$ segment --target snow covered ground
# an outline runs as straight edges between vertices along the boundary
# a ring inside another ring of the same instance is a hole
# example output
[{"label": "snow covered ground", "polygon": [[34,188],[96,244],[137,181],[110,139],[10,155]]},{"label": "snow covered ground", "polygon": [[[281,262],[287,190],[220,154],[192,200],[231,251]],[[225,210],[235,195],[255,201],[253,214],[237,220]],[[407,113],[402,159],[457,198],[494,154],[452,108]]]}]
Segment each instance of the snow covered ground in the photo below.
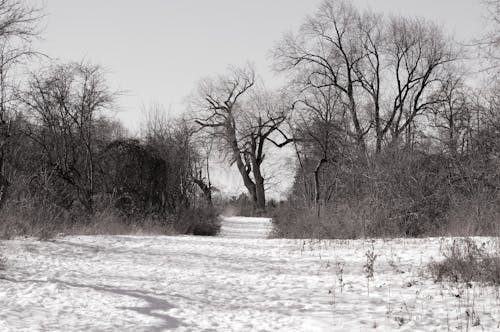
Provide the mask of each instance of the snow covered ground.
[{"label": "snow covered ground", "polygon": [[272,224],[270,218],[230,217],[224,217],[223,220],[220,231],[219,236],[223,237],[234,238],[259,238],[263,239],[267,238],[270,234],[272,230]]},{"label": "snow covered ground", "polygon": [[[19,239],[1,242],[0,250],[7,259],[7,270],[0,272],[0,331],[342,331],[378,330],[383,331],[492,331],[500,329],[500,303],[498,290],[484,287],[463,288],[450,284],[436,284],[422,271],[432,257],[440,259],[440,248],[446,240],[435,239],[375,241],[309,241],[251,238],[235,238],[238,225],[229,223],[233,228],[232,237],[154,236],[103,236],[63,237],[46,243],[30,239]],[[368,285],[364,269],[366,253],[372,251],[377,255],[374,266],[374,278]],[[268,229],[265,220],[246,220],[259,223]],[[477,239],[489,243],[490,239]]]}]

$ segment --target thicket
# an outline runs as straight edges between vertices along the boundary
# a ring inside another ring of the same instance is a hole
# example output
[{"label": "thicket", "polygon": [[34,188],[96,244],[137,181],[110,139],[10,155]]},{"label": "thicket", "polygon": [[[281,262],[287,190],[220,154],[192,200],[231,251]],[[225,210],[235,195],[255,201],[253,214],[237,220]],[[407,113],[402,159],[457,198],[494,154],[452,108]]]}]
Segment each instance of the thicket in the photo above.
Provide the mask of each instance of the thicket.
[{"label": "thicket", "polygon": [[[463,69],[468,64],[462,57],[466,52],[437,25],[424,19],[390,16],[368,11],[360,11],[348,1],[323,1],[317,13],[307,18],[297,32],[286,36],[274,51],[276,69],[291,76],[290,89],[296,89],[291,129],[297,160],[295,181],[287,203],[274,216],[277,236],[291,237],[340,238],[445,235],[494,235],[500,233],[500,111],[498,100],[499,85],[496,78],[496,69],[492,72],[487,86],[468,86],[469,74]],[[497,38],[489,51],[498,49]]]},{"label": "thicket", "polygon": [[206,181],[200,170],[202,160],[192,140],[192,131],[184,121],[159,118],[146,122],[141,138],[131,139],[119,122],[112,120],[111,115],[115,94],[108,89],[101,67],[84,63],[52,64],[32,74],[24,88],[15,92],[16,112],[3,112],[5,133],[2,148],[2,174],[4,181],[2,189],[0,236],[5,237],[28,235],[48,238],[60,233],[98,234],[107,233],[183,233],[213,235],[217,233],[219,225],[218,217],[210,201],[206,200],[199,186]]},{"label": "thicket", "polygon": [[[110,90],[103,68],[87,63],[61,63],[40,57],[32,48],[42,12],[18,0],[0,1],[0,62],[0,236],[35,235],[44,238],[59,233],[84,233],[175,232],[212,235],[219,230],[218,212],[273,216],[277,237],[351,238],[367,236],[484,235],[500,234],[500,87],[494,71],[485,85],[477,83],[464,68],[470,67],[465,50],[438,25],[422,18],[389,16],[367,10],[361,11],[345,0],[324,0],[314,15],[308,16],[296,32],[285,35],[272,51],[274,69],[285,74],[288,80],[282,89],[267,90],[252,67],[231,68],[225,75],[202,79],[189,99],[188,119],[165,119],[157,109],[149,109],[141,134],[132,138],[111,115],[119,94]],[[285,202],[276,203],[267,199],[275,148],[291,147],[296,156],[294,185]],[[209,164],[215,153],[237,168],[248,194],[214,203]],[[491,61],[498,50],[498,30],[495,25],[484,52]],[[21,76],[32,67],[39,68]]]},{"label": "thicket", "polygon": [[[336,163],[324,168],[319,175],[323,186],[319,195],[320,199],[316,202],[314,191],[314,173],[302,168],[298,170],[292,194],[288,197],[288,202],[275,213],[274,220],[277,227],[278,236],[291,237],[349,238],[370,237],[400,237],[436,236],[493,235],[500,234],[500,175],[499,168],[500,154],[493,152],[476,151],[466,155],[452,157],[445,153],[398,149],[385,152],[366,161],[346,164]],[[500,141],[496,140],[490,144],[498,145]]]},{"label": "thicket", "polygon": [[[141,139],[133,139],[126,136],[119,124],[106,118],[95,119],[95,123],[89,125],[88,140],[80,136],[79,120],[73,123],[64,118],[46,119],[47,123],[20,116],[10,122],[11,135],[5,147],[4,174],[9,181],[0,215],[1,220],[0,233],[2,237],[29,235],[48,238],[60,233],[94,234],[153,233],[184,233],[204,235],[215,235],[220,225],[215,208],[206,200],[193,178],[200,175],[196,170],[198,160],[195,150],[191,148],[188,134],[176,132],[183,127],[176,122],[169,125],[162,138],[147,136]],[[75,119],[85,118],[78,114]]]},{"label": "thicket", "polygon": [[444,259],[436,262],[429,263],[429,269],[436,282],[448,282],[463,283],[470,287],[473,281],[489,285],[500,285],[500,258],[497,253],[488,252],[487,248],[485,248],[485,244],[479,245],[472,238],[454,240],[452,244],[446,247],[443,251]]},{"label": "thicket", "polygon": [[6,0],[0,3],[0,237],[27,235],[49,238],[59,233],[99,234],[146,233],[185,233],[211,235],[217,233],[219,226],[218,214],[210,200],[211,187],[205,165],[206,161],[195,142],[193,126],[181,119],[167,119],[156,109],[149,110],[141,134],[133,139],[113,116],[118,93],[110,90],[104,70],[99,66],[83,62],[61,63],[38,53],[32,46],[42,31],[38,28],[44,17],[43,8],[36,8],[21,0]]}]

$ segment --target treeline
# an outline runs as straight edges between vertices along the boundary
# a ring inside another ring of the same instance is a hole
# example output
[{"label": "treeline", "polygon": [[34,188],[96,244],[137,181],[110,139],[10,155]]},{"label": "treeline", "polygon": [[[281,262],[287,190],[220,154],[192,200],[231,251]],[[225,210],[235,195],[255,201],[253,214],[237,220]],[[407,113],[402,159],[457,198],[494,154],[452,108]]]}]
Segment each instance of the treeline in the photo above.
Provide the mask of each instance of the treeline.
[{"label": "treeline", "polygon": [[[273,214],[278,236],[305,237],[418,236],[452,234],[498,234],[500,227],[500,86],[497,81],[498,1],[488,2],[494,29],[474,48],[462,47],[439,25],[424,19],[384,15],[371,11],[363,11],[344,0],[325,0],[314,14],[307,17],[296,32],[288,34],[272,49],[274,70],[288,79],[281,89],[267,89],[251,65],[230,68],[226,74],[202,79],[189,97],[188,111],[177,119],[167,119],[154,106],[149,112],[140,137],[132,137],[111,115],[119,94],[110,90],[101,67],[86,63],[59,63],[49,60],[31,48],[42,13],[19,0],[5,0],[0,4],[0,236],[27,234],[47,237],[60,232],[85,233],[173,232],[215,235],[218,229],[217,212],[227,207],[251,214]],[[247,194],[237,199],[213,203],[214,188],[210,180],[210,161],[216,154],[237,168]],[[285,147],[294,153],[295,161],[278,166],[295,169],[292,188],[286,200],[270,204],[266,194],[274,178],[276,150]],[[472,73],[479,63],[468,58],[472,50],[483,55],[490,72]],[[36,62],[45,64],[27,75],[19,75]]]},{"label": "treeline", "polygon": [[[431,235],[500,235],[500,106],[498,96],[500,88],[494,68],[487,77],[488,83],[479,83],[471,73],[474,62],[467,59],[468,49],[458,46],[439,25],[424,19],[388,16],[356,9],[348,1],[332,1],[323,2],[316,14],[307,19],[296,34],[286,36],[274,51],[276,69],[292,75],[290,86],[296,88],[294,134],[298,167],[292,192],[285,207],[277,212],[276,221],[279,236],[306,237],[418,236]],[[482,45],[488,45],[487,57],[497,50],[496,39],[482,40]],[[499,2],[492,2],[491,14],[498,15]],[[495,59],[491,57],[487,65],[496,68]]]},{"label": "treeline", "polygon": [[[32,49],[33,40],[40,34],[37,28],[43,11],[18,0],[5,0],[0,3],[0,236],[33,235],[45,238],[60,233],[124,233],[137,232],[215,234],[219,227],[216,213],[206,192],[210,186],[203,172],[204,160],[193,140],[193,126],[182,120],[167,120],[157,109],[150,110],[140,137],[132,138],[117,120],[113,119],[113,109],[119,94],[110,90],[102,67],[87,63],[59,63],[49,59]],[[23,76],[29,66],[40,68]]]},{"label": "treeline", "polygon": [[16,93],[17,112],[4,123],[9,133],[2,148],[3,168],[2,224],[4,236],[23,234],[37,234],[47,237],[59,232],[96,233],[158,232],[205,233],[212,234],[217,231],[217,215],[200,189],[205,183],[199,172],[202,162],[192,140],[192,129],[180,120],[170,122],[157,113],[146,122],[142,137],[130,138],[120,123],[110,119],[109,114],[115,96],[108,90],[101,68],[88,64],[73,63],[54,65],[32,74],[25,89]]},{"label": "treeline", "polygon": [[[230,162],[237,166],[253,206],[253,214],[266,210],[266,186],[269,157],[273,152],[272,148],[291,147],[296,157],[296,173],[291,192],[285,201],[272,210],[278,236],[301,237],[415,236],[453,234],[497,234],[500,230],[500,106],[498,98],[497,64],[499,1],[488,2],[493,24],[492,33],[479,42],[482,47],[462,47],[438,24],[424,19],[380,14],[369,10],[362,11],[344,0],[325,0],[314,15],[306,18],[296,33],[287,34],[272,50],[274,69],[289,79],[285,87],[274,91],[263,89],[251,67],[232,69],[228,74],[201,82],[195,99],[196,122],[226,154]],[[470,59],[472,53],[483,55],[490,72],[474,70],[486,65]],[[487,79],[487,83],[479,82],[479,77]],[[240,210],[249,210],[243,205]]]}]

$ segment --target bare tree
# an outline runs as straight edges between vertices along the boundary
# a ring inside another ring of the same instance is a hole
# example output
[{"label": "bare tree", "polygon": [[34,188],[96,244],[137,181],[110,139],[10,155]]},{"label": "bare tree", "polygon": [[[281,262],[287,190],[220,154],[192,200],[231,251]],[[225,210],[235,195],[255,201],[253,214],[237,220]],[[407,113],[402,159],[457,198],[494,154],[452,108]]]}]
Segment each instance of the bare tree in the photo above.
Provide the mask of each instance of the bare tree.
[{"label": "bare tree", "polygon": [[194,142],[193,143],[197,151],[197,157],[194,164],[193,181],[200,189],[208,205],[213,207],[212,195],[216,188],[212,184],[210,172],[210,168],[211,156],[214,151],[214,140],[211,139],[209,134],[201,132],[197,132],[193,137]]},{"label": "bare tree", "polygon": [[191,197],[194,190],[193,183],[199,186],[197,175],[197,165],[199,161],[199,156],[195,146],[193,135],[195,131],[194,124],[183,118],[169,118],[167,112],[162,105],[157,104],[153,104],[150,108],[145,110],[146,118],[145,125],[143,129],[142,137],[147,145],[157,150],[161,158],[166,161],[168,165],[172,165],[164,176],[171,184],[169,187],[164,189],[165,194],[171,200],[176,199],[179,201],[169,203],[171,207],[179,207],[188,208],[191,203]]},{"label": "bare tree", "polygon": [[481,38],[478,42],[479,46],[486,51],[486,55],[492,62],[493,68],[497,68],[500,60],[500,56],[499,52],[500,48],[500,0],[483,0],[484,5],[485,5],[488,12],[489,23],[489,30],[484,37]]},{"label": "bare tree", "polygon": [[446,79],[447,74],[444,70],[445,66],[458,59],[451,43],[445,36],[439,26],[430,22],[419,19],[411,19],[399,17],[393,17],[389,22],[389,56],[391,68],[394,73],[394,79],[396,90],[395,96],[392,98],[391,107],[384,131],[390,130],[393,141],[398,139],[406,131],[407,140],[411,135],[412,124],[417,116],[431,110],[434,104],[442,102],[440,95],[435,93],[440,87],[442,81]]},{"label": "bare tree", "polygon": [[29,127],[28,135],[38,144],[43,151],[51,173],[55,174],[75,191],[78,200],[89,212],[93,212],[93,196],[95,192],[95,175],[96,155],[95,138],[96,124],[112,104],[114,96],[107,87],[102,69],[98,66],[76,63],[65,65],[58,65],[48,69],[44,72],[33,75],[28,90],[19,96],[26,113],[33,121],[34,125]]},{"label": "bare tree", "polygon": [[316,89],[320,90],[332,87],[338,90],[350,115],[350,123],[346,126],[346,131],[364,151],[374,128],[376,138],[375,149],[377,153],[381,151],[383,142],[388,140],[388,135],[394,143],[405,133],[408,138],[416,117],[430,110],[432,105],[437,102],[435,90],[438,89],[443,67],[457,58],[452,42],[445,35],[439,26],[424,20],[399,17],[386,18],[382,15],[370,12],[360,12],[345,0],[325,0],[315,15],[307,19],[300,29],[297,35],[287,35],[274,51],[276,69],[280,71],[291,70],[295,72],[295,83],[305,89]]},{"label": "bare tree", "polygon": [[306,86],[313,86],[319,89],[330,86],[334,87],[342,93],[352,121],[352,130],[350,134],[362,149],[366,148],[365,136],[369,129],[369,124],[363,124],[360,113],[359,106],[360,81],[356,74],[356,68],[365,56],[365,51],[361,46],[361,40],[358,33],[358,24],[360,20],[359,12],[347,1],[324,1],[315,16],[308,17],[297,35],[287,35],[281,43],[274,49],[274,56],[276,60],[276,69],[280,71],[295,69],[299,70],[298,82]]},{"label": "bare tree", "polygon": [[[341,101],[341,96],[335,88],[330,86],[324,89],[312,89],[308,93],[304,93],[302,98],[296,102],[294,108],[297,114],[295,135],[300,145],[304,151],[302,153],[306,158],[315,160],[315,165],[312,171],[314,180],[314,200],[319,218],[321,211],[321,200],[327,200],[330,195],[329,191],[332,187],[330,182],[335,181],[335,177],[325,178],[321,179],[321,174],[324,167],[329,164],[333,164],[339,159],[343,153],[342,149],[345,139],[343,121],[346,112],[345,106]],[[301,164],[301,172],[307,172]],[[325,186],[324,190],[321,185]]]},{"label": "bare tree", "polygon": [[256,78],[253,67],[233,68],[228,75],[202,81],[199,85],[198,92],[194,102],[194,107],[198,110],[195,121],[202,129],[209,133],[213,139],[220,143],[221,151],[228,154],[230,163],[236,165],[244,183],[257,209],[265,209],[266,200],[265,195],[265,178],[261,168],[265,158],[265,146],[268,141],[279,148],[293,141],[282,131],[282,126],[287,118],[289,107],[281,99],[266,93],[257,94],[251,89],[255,90]]},{"label": "bare tree", "polygon": [[9,185],[5,171],[6,146],[11,135],[11,124],[9,119],[14,111],[16,102],[14,91],[19,81],[19,65],[23,64],[25,60],[36,53],[32,50],[31,46],[33,39],[37,37],[40,32],[38,26],[41,16],[41,9],[30,6],[19,0],[0,0],[0,209],[5,202],[7,189]]},{"label": "bare tree", "polygon": [[450,68],[447,78],[441,82],[441,86],[440,90],[436,91],[436,100],[440,100],[432,106],[432,125],[437,130],[438,138],[449,154],[454,156],[458,153],[465,153],[470,144],[469,134],[472,130],[472,124],[473,110],[472,103],[469,97],[471,93],[465,84],[463,76],[457,74],[458,68]]}]

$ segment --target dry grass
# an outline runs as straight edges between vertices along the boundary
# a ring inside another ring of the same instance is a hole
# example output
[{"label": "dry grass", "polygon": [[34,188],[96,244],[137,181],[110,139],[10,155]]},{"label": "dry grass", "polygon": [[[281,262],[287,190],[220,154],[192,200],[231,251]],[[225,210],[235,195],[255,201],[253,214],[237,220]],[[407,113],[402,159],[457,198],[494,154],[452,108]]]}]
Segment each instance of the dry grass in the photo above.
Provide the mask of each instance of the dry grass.
[{"label": "dry grass", "polygon": [[6,267],[7,261],[5,257],[3,257],[0,253],[0,271],[2,271],[6,269]]},{"label": "dry grass", "polygon": [[220,228],[220,222],[214,209],[207,208],[189,209],[173,214],[159,216],[155,215],[137,216],[127,216],[112,207],[103,207],[91,215],[79,210],[66,210],[51,204],[35,204],[29,200],[25,201],[9,202],[0,213],[0,238],[8,239],[20,236],[28,236],[37,238],[41,240],[47,240],[59,235],[165,235],[182,234],[205,235],[216,235]]},{"label": "dry grass", "polygon": [[429,266],[430,271],[436,282],[446,281],[470,284],[473,282],[478,282],[490,285],[500,285],[500,255],[497,253],[492,254],[487,251],[484,245],[478,246],[474,240],[467,239],[462,239],[454,240],[452,244],[446,248],[443,252],[445,259],[438,262],[432,262]]},{"label": "dry grass", "polygon": [[366,235],[366,220],[363,213],[357,213],[352,209],[346,206],[340,206],[335,208],[322,211],[319,217],[315,209],[304,207],[300,207],[298,204],[288,203],[275,210],[272,216],[274,227],[273,237],[284,238],[317,239],[352,239],[361,238]]},{"label": "dry grass", "polygon": [[213,208],[205,207],[203,208],[190,209],[181,212],[176,219],[174,224],[179,233],[184,234],[188,234],[204,236],[214,236],[218,234],[221,227],[221,223],[218,212]]}]

